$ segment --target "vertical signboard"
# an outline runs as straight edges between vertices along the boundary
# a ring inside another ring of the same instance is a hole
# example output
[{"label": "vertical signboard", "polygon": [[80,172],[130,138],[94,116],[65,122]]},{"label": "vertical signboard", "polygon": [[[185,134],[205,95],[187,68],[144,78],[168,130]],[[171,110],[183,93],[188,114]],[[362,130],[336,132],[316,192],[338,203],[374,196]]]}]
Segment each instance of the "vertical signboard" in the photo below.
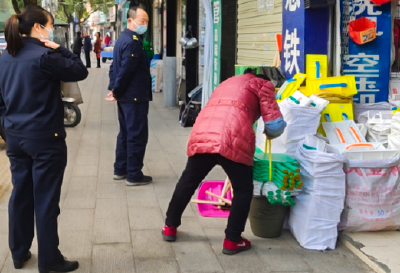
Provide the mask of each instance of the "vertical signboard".
[{"label": "vertical signboard", "polygon": [[220,63],[221,41],[221,6],[221,0],[213,0],[213,79],[212,83],[213,91],[220,83]]},{"label": "vertical signboard", "polygon": [[348,55],[344,55],[343,66],[343,74],[355,75],[358,93],[354,98],[355,103],[370,103],[388,101],[389,80],[391,64],[390,62],[391,54],[391,4],[379,5],[375,5],[369,0],[357,1],[353,7],[350,0],[350,19],[365,17],[377,23],[376,34],[376,39],[371,42],[361,45],[355,44],[350,37],[348,47]]},{"label": "vertical signboard", "polygon": [[305,20],[304,1],[298,0],[283,0],[283,26],[282,33],[283,49],[281,58],[282,62],[282,69],[287,78],[292,78],[296,74],[300,72],[304,73],[305,61],[305,32]]}]

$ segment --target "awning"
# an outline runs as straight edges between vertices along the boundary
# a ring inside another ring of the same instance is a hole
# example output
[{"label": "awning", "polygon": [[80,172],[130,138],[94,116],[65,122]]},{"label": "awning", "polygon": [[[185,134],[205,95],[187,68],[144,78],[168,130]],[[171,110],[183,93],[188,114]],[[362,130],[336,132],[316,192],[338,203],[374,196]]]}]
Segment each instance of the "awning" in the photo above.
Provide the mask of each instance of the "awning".
[{"label": "awning", "polygon": [[61,20],[57,19],[55,19],[54,22],[54,26],[69,26],[69,24]]}]

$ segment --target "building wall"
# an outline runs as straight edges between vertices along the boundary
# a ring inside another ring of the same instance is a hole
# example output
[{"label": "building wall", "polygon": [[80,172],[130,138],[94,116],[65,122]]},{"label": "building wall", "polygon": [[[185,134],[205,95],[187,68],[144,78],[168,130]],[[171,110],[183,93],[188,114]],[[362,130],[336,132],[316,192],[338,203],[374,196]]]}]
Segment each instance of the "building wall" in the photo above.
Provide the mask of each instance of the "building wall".
[{"label": "building wall", "polygon": [[238,23],[237,52],[237,64],[242,65],[248,65],[259,66],[263,65],[268,66],[272,65],[276,50],[278,49],[275,37],[277,33],[282,33],[282,0],[274,0],[274,5],[272,11],[258,11],[257,7],[258,1],[256,0],[238,0]]}]

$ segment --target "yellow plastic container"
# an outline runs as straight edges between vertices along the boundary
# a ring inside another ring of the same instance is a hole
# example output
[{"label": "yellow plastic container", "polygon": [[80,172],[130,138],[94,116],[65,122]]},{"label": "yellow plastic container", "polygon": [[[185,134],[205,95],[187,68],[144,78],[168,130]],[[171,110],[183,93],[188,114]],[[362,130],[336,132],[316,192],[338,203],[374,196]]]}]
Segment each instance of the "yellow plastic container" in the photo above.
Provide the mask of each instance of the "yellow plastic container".
[{"label": "yellow plastic container", "polygon": [[306,78],[306,74],[298,73],[299,74],[295,74],[293,78],[286,81],[283,85],[279,90],[276,95],[276,99],[278,100],[282,100],[290,96],[299,89],[301,85],[304,81]]},{"label": "yellow plastic container", "polygon": [[[330,118],[330,122],[331,122],[342,121],[346,119],[352,120],[354,119],[353,110],[353,106],[352,102],[348,102],[350,103],[329,103],[326,107],[321,113],[321,122],[329,122],[327,119],[325,114],[328,114]],[[321,124],[319,128],[318,127],[318,132],[324,136],[326,136],[325,132]]]},{"label": "yellow plastic container", "polygon": [[344,76],[334,77],[323,78],[311,80],[307,80],[306,91],[305,95],[310,96],[313,94],[327,93],[339,95],[344,96],[353,96],[357,94],[355,78],[353,75],[348,75]]},{"label": "yellow plastic container", "polygon": [[321,55],[307,54],[306,57],[306,69],[307,81],[309,80],[313,80],[321,78],[327,78],[328,65],[327,56],[328,55]]}]

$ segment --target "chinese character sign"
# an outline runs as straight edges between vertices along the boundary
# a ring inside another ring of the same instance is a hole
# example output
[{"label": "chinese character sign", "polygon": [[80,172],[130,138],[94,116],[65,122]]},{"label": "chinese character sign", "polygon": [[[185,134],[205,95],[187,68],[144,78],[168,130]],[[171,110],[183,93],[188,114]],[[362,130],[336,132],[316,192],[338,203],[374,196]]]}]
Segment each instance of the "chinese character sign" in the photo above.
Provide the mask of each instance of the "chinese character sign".
[{"label": "chinese character sign", "polygon": [[391,34],[391,4],[381,5],[375,5],[369,0],[358,0],[354,2],[354,6],[350,6],[350,14],[357,18],[365,17],[377,23],[376,35],[376,39],[371,42],[361,45],[357,45],[349,38],[348,51],[348,55],[343,56],[343,74],[348,75],[355,75],[358,93],[353,100],[358,103],[370,103],[388,101],[389,79],[390,74]]},{"label": "chinese character sign", "polygon": [[221,40],[221,0],[213,0],[213,34],[213,78],[212,86],[213,84],[213,90],[219,85],[220,81],[220,62]]},{"label": "chinese character sign", "polygon": [[296,74],[300,72],[304,72],[304,59],[305,55],[304,48],[305,19],[304,1],[299,0],[283,0],[283,26],[282,39],[283,43],[282,62],[282,68],[286,77],[291,78]]}]

